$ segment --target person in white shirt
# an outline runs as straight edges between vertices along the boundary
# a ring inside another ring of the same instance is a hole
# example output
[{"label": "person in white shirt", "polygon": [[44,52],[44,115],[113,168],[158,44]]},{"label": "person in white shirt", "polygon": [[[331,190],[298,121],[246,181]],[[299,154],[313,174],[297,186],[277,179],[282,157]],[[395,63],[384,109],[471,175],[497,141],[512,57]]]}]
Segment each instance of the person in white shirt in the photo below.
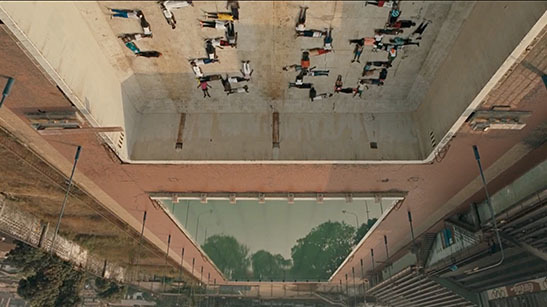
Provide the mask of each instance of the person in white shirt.
[{"label": "person in white shirt", "polygon": [[242,74],[244,79],[250,80],[251,78],[251,76],[254,70],[250,68],[250,61],[248,60],[246,61],[242,61],[242,69],[240,70]]},{"label": "person in white shirt", "polygon": [[113,17],[128,18],[139,19],[142,14],[142,11],[138,10],[120,9],[110,9],[111,13],[111,18]]},{"label": "person in white shirt", "polygon": [[199,78],[203,77],[203,73],[201,69],[196,63],[197,62],[191,62],[192,69],[196,77]]}]

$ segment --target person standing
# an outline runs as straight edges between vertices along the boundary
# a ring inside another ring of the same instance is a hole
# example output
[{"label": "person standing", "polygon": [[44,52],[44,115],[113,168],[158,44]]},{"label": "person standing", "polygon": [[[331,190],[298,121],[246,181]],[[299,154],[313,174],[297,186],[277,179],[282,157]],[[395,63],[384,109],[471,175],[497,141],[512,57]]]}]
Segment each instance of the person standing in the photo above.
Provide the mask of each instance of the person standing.
[{"label": "person standing", "polygon": [[352,63],[356,61],[359,63],[360,63],[360,57],[364,48],[364,46],[359,44],[356,44],[353,53],[354,51],[354,57],[351,62]]},{"label": "person standing", "polygon": [[204,99],[206,96],[211,97],[207,89],[212,87],[206,82],[208,81],[200,81],[200,85],[199,83],[198,88],[202,87],[201,88],[204,96],[203,95]]}]

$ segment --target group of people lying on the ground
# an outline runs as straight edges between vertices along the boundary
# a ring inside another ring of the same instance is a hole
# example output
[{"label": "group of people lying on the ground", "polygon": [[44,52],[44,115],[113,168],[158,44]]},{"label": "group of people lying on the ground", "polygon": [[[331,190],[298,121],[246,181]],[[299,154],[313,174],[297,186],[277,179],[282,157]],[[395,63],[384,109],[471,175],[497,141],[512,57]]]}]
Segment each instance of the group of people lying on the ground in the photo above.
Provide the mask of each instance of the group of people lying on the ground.
[{"label": "group of people lying on the ground", "polygon": [[289,88],[293,88],[310,89],[310,99],[313,101],[329,97],[333,95],[327,93],[318,95],[312,83],[304,83],[304,77],[328,76],[330,70],[320,70],[315,67],[310,68],[310,56],[317,56],[333,52],[333,48],[332,44],[333,40],[332,33],[332,27],[323,30],[307,29],[306,26],[306,14],[308,7],[301,5],[295,28],[295,36],[297,37],[323,38],[323,42],[322,46],[305,50],[302,53],[300,65],[296,64],[290,65],[283,67],[283,71],[291,71],[298,72],[295,81],[288,84]]},{"label": "group of people lying on the ground", "polygon": [[140,23],[143,33],[128,33],[122,34],[118,36],[124,43],[127,48],[133,52],[136,56],[147,57],[149,58],[154,57],[158,57],[162,55],[161,52],[155,51],[154,50],[148,51],[142,51],[134,42],[146,38],[152,38],[153,35],[151,29],[150,25],[141,10],[123,9],[110,9],[111,13],[111,18],[116,17],[121,18],[134,19],[138,19]]},{"label": "group of people lying on the ground", "polygon": [[[360,63],[360,58],[365,46],[372,46],[372,52],[387,51],[387,61],[368,61],[365,65],[356,87],[343,87],[342,76],[338,75],[334,88],[334,93],[344,93],[362,97],[363,92],[370,85],[382,86],[388,74],[388,70],[397,56],[397,52],[405,46],[414,45],[419,46],[423,33],[431,21],[425,20],[407,37],[399,36],[408,28],[416,26],[415,22],[411,20],[398,20],[401,13],[398,0],[386,1],[379,1],[369,0],[364,4],[390,8],[388,19],[383,29],[375,29],[373,37],[366,37],[350,40],[349,44],[355,44],[351,63]],[[318,94],[312,82],[304,82],[304,77],[311,76],[328,76],[329,70],[315,70],[315,67],[310,68],[310,57],[327,53],[332,51],[332,28],[323,30],[307,29],[305,24],[307,8],[301,6],[296,25],[296,37],[324,38],[324,47],[310,49],[303,52],[300,65],[294,64],[283,67],[283,71],[293,71],[298,72],[295,82],[289,82],[289,88],[309,89],[309,95],[311,102],[333,96],[333,93],[326,93]],[[384,36],[392,36],[387,43],[383,41]]]},{"label": "group of people lying on the ground", "polygon": [[242,66],[241,70],[242,76],[231,77],[226,74],[224,79],[221,74],[208,75],[204,75],[199,65],[204,65],[214,63],[220,63],[216,52],[216,48],[222,49],[226,47],[236,48],[238,35],[235,30],[234,21],[239,19],[239,4],[237,0],[227,1],[226,7],[231,12],[211,12],[203,11],[205,20],[199,20],[201,28],[212,28],[218,30],[223,30],[225,33],[225,37],[205,38],[205,49],[207,57],[188,60],[199,83],[198,88],[201,88],[203,92],[203,97],[211,97],[208,90],[212,86],[207,82],[220,80],[227,95],[239,93],[249,93],[249,88],[247,84],[241,87],[233,87],[233,85],[242,82],[248,82],[251,78],[253,71],[250,66],[250,61],[242,61]]},{"label": "group of people lying on the ground", "polygon": [[254,70],[250,68],[250,61],[242,61],[242,66],[241,70],[242,76],[228,76],[227,73],[223,79],[222,74],[203,75],[201,69],[197,64],[195,60],[191,60],[191,64],[197,79],[199,82],[198,88],[201,88],[203,92],[203,97],[211,97],[208,91],[208,89],[212,87],[209,84],[210,81],[215,81],[220,80],[222,84],[227,95],[239,93],[248,93],[249,91],[248,84],[241,87],[233,87],[232,85],[244,82],[247,82],[251,80],[251,77]]},{"label": "group of people lying on the ground", "polygon": [[[161,52],[153,50],[147,51],[143,51],[136,45],[135,41],[147,38],[152,38],[153,36],[150,25],[141,10],[133,9],[110,9],[111,13],[111,17],[138,19],[140,23],[143,33],[125,33],[118,36],[124,43],[127,48],[137,56],[152,58],[156,58],[162,56]],[[176,20],[172,10],[183,8],[189,6],[193,6],[193,2],[190,0],[168,0],[166,1],[159,1],[160,8],[169,25],[174,29],[176,28]]]}]

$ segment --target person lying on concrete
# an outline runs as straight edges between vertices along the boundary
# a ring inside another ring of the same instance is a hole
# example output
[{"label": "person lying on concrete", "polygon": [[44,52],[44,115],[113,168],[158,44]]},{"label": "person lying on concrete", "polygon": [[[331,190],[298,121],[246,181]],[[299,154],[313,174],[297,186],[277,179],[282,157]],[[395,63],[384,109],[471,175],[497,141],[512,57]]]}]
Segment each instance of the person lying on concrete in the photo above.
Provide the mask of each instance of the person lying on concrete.
[{"label": "person lying on concrete", "polygon": [[234,20],[239,20],[239,2],[236,0],[228,0],[227,2],[226,9],[228,9],[230,10]]},{"label": "person lying on concrete", "polygon": [[388,62],[392,63],[395,59],[397,56],[397,46],[391,46],[388,50]]},{"label": "person lying on concrete", "polygon": [[213,88],[206,82],[208,81],[200,81],[200,83],[197,88],[201,88],[203,92],[204,98],[207,97],[205,96],[211,97],[208,91],[208,88]]},{"label": "person lying on concrete", "polygon": [[206,50],[207,55],[209,59],[214,59],[218,58],[216,52],[216,50],[211,41],[207,41],[206,44],[205,50]]},{"label": "person lying on concrete", "polygon": [[315,48],[311,49],[307,49],[307,53],[308,52],[310,56],[316,56],[329,53],[334,51],[332,49],[320,48]]},{"label": "person lying on concrete", "polygon": [[396,37],[389,40],[395,46],[415,45],[419,46],[420,43],[415,41],[411,41],[413,40],[409,38]]},{"label": "person lying on concrete", "polygon": [[354,92],[353,97],[354,97],[358,94],[360,99],[362,97],[362,93],[363,93],[365,89],[368,89],[368,87],[365,82],[359,81],[358,85],[355,91]]},{"label": "person lying on concrete", "polygon": [[200,77],[199,80],[200,82],[207,81],[205,82],[221,80],[222,78],[223,77],[219,74],[215,74],[211,75],[208,75]]},{"label": "person lying on concrete", "polygon": [[125,45],[127,48],[131,50],[134,54],[138,54],[140,51],[140,50],[136,45],[134,42],[130,41],[128,42],[126,42]]},{"label": "person lying on concrete", "polygon": [[345,87],[347,88],[340,88],[337,93],[352,94],[358,90],[355,88],[349,87]]},{"label": "person lying on concrete", "polygon": [[431,22],[430,20],[426,20],[426,21],[421,22],[421,24],[415,29],[411,35],[412,36],[419,36],[415,39],[421,39],[421,36],[427,27]]},{"label": "person lying on concrete", "polygon": [[301,65],[300,65],[302,70],[304,69],[308,69],[310,66],[309,52],[305,51],[302,54],[301,61]]},{"label": "person lying on concrete", "polygon": [[152,33],[150,25],[147,21],[144,15],[145,14],[141,14],[140,19],[140,24],[143,30],[143,33],[146,35],[151,35]]},{"label": "person lying on concrete", "polygon": [[124,33],[126,34],[122,34],[118,35],[118,39],[119,38],[125,43],[136,41],[146,38],[151,38],[152,36],[152,34],[146,35],[147,34],[137,33]]},{"label": "person lying on concrete", "polygon": [[226,30],[228,25],[231,22],[229,21],[225,21],[217,20],[207,21],[199,20],[201,28],[213,28],[219,30]]},{"label": "person lying on concrete", "polygon": [[311,101],[311,102],[328,98],[333,96],[333,93],[327,93],[317,94],[317,93],[314,87],[311,87],[309,93],[309,97]]},{"label": "person lying on concrete", "polygon": [[353,52],[354,54],[354,56],[350,63],[352,63],[356,61],[359,63],[360,63],[360,57],[364,48],[364,46],[359,44],[356,44]]},{"label": "person lying on concrete", "polygon": [[227,42],[235,47],[237,47],[237,32],[235,31],[235,27],[233,22],[228,22],[228,24],[226,26],[225,35]]},{"label": "person lying on concrete", "polygon": [[311,89],[309,88],[313,87],[313,83],[307,83],[297,84],[294,82],[289,82],[289,88],[294,88],[292,87],[303,89]]},{"label": "person lying on concrete", "polygon": [[230,44],[229,42],[221,37],[218,37],[214,38],[207,38],[205,39],[206,43],[211,42],[213,46],[213,47],[217,47],[221,49],[222,49],[227,46],[232,47],[232,48],[236,46]]},{"label": "person lying on concrete", "polygon": [[324,31],[311,29],[309,30],[297,30],[296,33],[296,37],[308,37],[317,38],[324,37],[327,35],[327,31],[323,30]]},{"label": "person lying on concrete", "polygon": [[249,60],[245,61],[242,61],[242,69],[240,70],[244,78],[248,80],[251,80],[252,73],[254,72],[254,69],[251,69]]},{"label": "person lying on concrete", "polygon": [[155,58],[162,56],[162,53],[157,51],[140,51],[140,52],[136,54],[138,56],[150,58],[154,57]]},{"label": "person lying on concrete", "polygon": [[245,86],[239,88],[235,88],[229,89],[231,90],[227,92],[227,95],[241,93],[249,93],[248,86],[249,85],[243,85]]},{"label": "person lying on concrete", "polygon": [[387,78],[388,70],[386,68],[382,68],[379,75],[378,79],[382,81],[383,81]]},{"label": "person lying on concrete", "polygon": [[206,19],[213,19],[223,21],[232,21],[234,20],[233,16],[231,12],[211,12],[203,11],[204,15]]},{"label": "person lying on concrete", "polygon": [[221,78],[221,82],[224,88],[225,93],[226,92],[231,92],[229,91],[233,88],[231,88],[231,83],[229,82],[229,78],[227,74],[225,78]]},{"label": "person lying on concrete", "polygon": [[162,3],[160,6],[165,19],[172,29],[175,29],[176,27],[176,20],[172,11],[166,8]]},{"label": "person lying on concrete", "polygon": [[307,69],[306,76],[313,76],[311,77],[318,76],[328,76],[329,72],[329,70],[314,70],[314,68],[312,68],[308,70]]},{"label": "person lying on concrete", "polygon": [[161,52],[155,51],[142,51],[138,48],[134,42],[128,42],[124,44],[126,45],[126,47],[132,51],[136,56],[146,57],[150,58],[151,57],[159,57],[163,54]]},{"label": "person lying on concrete", "polygon": [[373,5],[379,7],[387,7],[391,8],[393,5],[395,1],[375,0],[368,0],[366,1],[365,2],[365,6],[369,5]]},{"label": "person lying on concrete", "polygon": [[403,29],[395,28],[385,28],[381,29],[376,29],[374,30],[375,34],[380,35],[396,35],[401,34],[405,31]]},{"label": "person lying on concrete", "polygon": [[416,23],[410,20],[401,20],[389,25],[389,27],[399,29],[404,28],[408,28],[412,27],[416,25]]},{"label": "person lying on concrete", "polygon": [[110,9],[111,13],[111,18],[115,17],[126,18],[140,19],[141,14],[142,16],[142,12],[141,10],[121,9]]},{"label": "person lying on concrete", "polygon": [[243,82],[247,82],[250,80],[243,77],[238,76],[234,76],[232,77],[228,77],[228,81],[232,84],[235,84]]},{"label": "person lying on concrete", "polygon": [[339,92],[342,88],[343,84],[342,79],[342,75],[338,75],[337,78],[336,82],[335,80],[334,91],[335,93]]},{"label": "person lying on concrete", "polygon": [[362,78],[363,77],[374,75],[375,72],[379,70],[380,69],[375,68],[371,68],[370,62],[367,62],[363,68],[362,74]]},{"label": "person lying on concrete", "polygon": [[296,31],[304,31],[306,28],[305,24],[306,22],[306,12],[308,8],[307,6],[301,6],[300,9],[296,25],[295,27]]},{"label": "person lying on concrete", "polygon": [[383,35],[376,34],[374,37],[365,37],[357,39],[350,39],[349,41],[350,45],[353,44],[355,44],[361,46],[372,46],[379,41],[381,41],[383,37]]},{"label": "person lying on concrete", "polygon": [[384,85],[384,81],[380,79],[368,79],[360,78],[359,81],[360,83],[374,85],[380,86]]},{"label": "person lying on concrete", "polygon": [[296,85],[300,85],[304,83],[303,81],[304,75],[307,71],[308,70],[301,70],[299,74],[296,76],[294,84],[295,83]]},{"label": "person lying on concrete", "polygon": [[333,37],[332,36],[332,28],[333,27],[329,28],[325,37],[324,40],[323,44],[323,48],[327,50],[331,50],[332,48]]},{"label": "person lying on concrete", "polygon": [[194,73],[197,78],[203,77],[203,73],[201,69],[195,62],[191,62],[190,64]]},{"label": "person lying on concrete", "polygon": [[189,61],[192,65],[192,62],[196,64],[197,65],[203,65],[215,63],[219,63],[221,62],[217,59],[201,58],[197,58],[195,59],[190,59]]},{"label": "person lying on concrete", "polygon": [[388,61],[369,61],[365,63],[365,68],[366,68],[368,64],[369,68],[370,66],[381,67],[389,68],[393,65],[390,64],[392,63]]},{"label": "person lying on concrete", "polygon": [[297,72],[302,70],[302,66],[297,64],[291,64],[293,65],[288,65],[283,67],[282,69],[285,71],[291,71]]},{"label": "person lying on concrete", "polygon": [[396,3],[395,3],[389,13],[389,17],[388,20],[387,25],[391,25],[395,23],[398,19],[401,13],[401,11]]},{"label": "person lying on concrete", "polygon": [[193,1],[189,0],[186,1],[182,0],[170,0],[166,1],[161,1],[162,6],[171,11],[175,9],[178,9],[190,6],[194,6]]}]

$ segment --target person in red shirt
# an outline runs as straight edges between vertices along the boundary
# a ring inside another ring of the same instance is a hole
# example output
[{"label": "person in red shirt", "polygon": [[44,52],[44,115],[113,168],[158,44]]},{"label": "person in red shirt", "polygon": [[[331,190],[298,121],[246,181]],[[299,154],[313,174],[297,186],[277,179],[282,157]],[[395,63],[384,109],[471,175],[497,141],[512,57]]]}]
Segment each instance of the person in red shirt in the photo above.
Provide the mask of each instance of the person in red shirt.
[{"label": "person in red shirt", "polygon": [[332,49],[318,48],[308,49],[309,55],[314,56],[320,55],[332,52]]},{"label": "person in red shirt", "polygon": [[206,82],[208,81],[200,81],[200,85],[199,83],[198,88],[201,87],[204,97],[203,95],[204,99],[206,96],[211,97],[207,89],[212,87]]},{"label": "person in red shirt", "polygon": [[302,53],[301,64],[301,69],[308,69],[310,66],[309,52],[306,51]]}]

